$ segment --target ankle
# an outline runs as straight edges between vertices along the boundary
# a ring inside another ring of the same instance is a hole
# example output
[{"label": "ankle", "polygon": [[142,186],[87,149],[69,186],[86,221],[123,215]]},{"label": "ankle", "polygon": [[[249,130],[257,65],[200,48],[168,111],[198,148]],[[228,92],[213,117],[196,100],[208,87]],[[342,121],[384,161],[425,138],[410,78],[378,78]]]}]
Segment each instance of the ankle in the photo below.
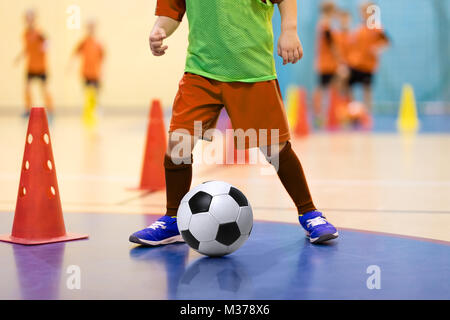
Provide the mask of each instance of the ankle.
[{"label": "ankle", "polygon": [[171,209],[167,209],[165,216],[170,217],[177,217],[177,213],[178,209],[170,208]]},{"label": "ankle", "polygon": [[316,207],[311,203],[306,206],[301,206],[297,208],[299,217],[301,217],[312,212],[318,211]]}]

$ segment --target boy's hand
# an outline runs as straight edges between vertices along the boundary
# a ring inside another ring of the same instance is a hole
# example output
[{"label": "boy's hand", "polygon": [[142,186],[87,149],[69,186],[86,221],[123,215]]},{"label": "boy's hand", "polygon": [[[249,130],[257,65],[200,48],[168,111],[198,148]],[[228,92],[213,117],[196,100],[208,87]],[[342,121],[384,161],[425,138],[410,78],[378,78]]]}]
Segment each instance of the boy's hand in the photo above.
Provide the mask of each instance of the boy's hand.
[{"label": "boy's hand", "polygon": [[350,75],[350,71],[348,66],[342,63],[342,64],[339,65],[337,70],[337,74],[340,78],[345,79],[349,77]]},{"label": "boy's hand", "polygon": [[294,64],[298,62],[303,56],[303,48],[297,33],[295,29],[291,30],[282,31],[278,43],[278,55],[283,58],[283,65],[290,63]]},{"label": "boy's hand", "polygon": [[163,46],[163,40],[167,38],[166,32],[163,28],[157,27],[155,26],[150,35],[149,42],[151,51],[154,56],[160,56],[164,55],[166,50],[169,49],[167,45]]},{"label": "boy's hand", "polygon": [[22,51],[21,53],[18,54],[15,58],[13,62],[13,66],[16,67],[19,65],[24,55]]}]

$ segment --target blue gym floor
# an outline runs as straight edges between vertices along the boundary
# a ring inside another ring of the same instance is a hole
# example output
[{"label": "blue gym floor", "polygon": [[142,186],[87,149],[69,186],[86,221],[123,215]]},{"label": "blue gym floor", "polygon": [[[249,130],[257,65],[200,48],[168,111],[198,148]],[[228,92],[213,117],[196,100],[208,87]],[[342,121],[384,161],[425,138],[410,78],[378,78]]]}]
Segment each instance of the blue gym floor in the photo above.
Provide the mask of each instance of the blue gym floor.
[{"label": "blue gym floor", "polygon": [[[419,133],[450,133],[450,115],[444,115],[441,114],[437,115],[423,115],[419,116],[420,120],[420,126]],[[376,115],[374,119],[374,131],[379,133],[381,132],[392,133],[397,131],[397,118],[393,116],[387,115]]]},{"label": "blue gym floor", "polygon": [[[311,245],[298,225],[272,222],[256,222],[250,239],[240,250],[225,258],[206,258],[192,251],[184,244],[153,248],[138,247],[128,242],[129,234],[145,225],[152,223],[157,217],[149,215],[95,214],[65,214],[67,229],[74,232],[86,232],[90,234],[89,240],[30,247],[0,243],[0,264],[2,268],[2,276],[0,280],[0,299],[276,299],[450,299],[450,243],[408,238],[385,234],[377,234],[342,229],[340,239],[325,245]],[[66,283],[70,275],[67,271],[70,265],[79,266],[81,271],[81,290],[68,290]],[[377,265],[381,272],[381,289],[369,290],[366,283],[371,274],[367,274],[367,267]],[[1,233],[7,233],[12,223],[13,213],[0,213]]]}]

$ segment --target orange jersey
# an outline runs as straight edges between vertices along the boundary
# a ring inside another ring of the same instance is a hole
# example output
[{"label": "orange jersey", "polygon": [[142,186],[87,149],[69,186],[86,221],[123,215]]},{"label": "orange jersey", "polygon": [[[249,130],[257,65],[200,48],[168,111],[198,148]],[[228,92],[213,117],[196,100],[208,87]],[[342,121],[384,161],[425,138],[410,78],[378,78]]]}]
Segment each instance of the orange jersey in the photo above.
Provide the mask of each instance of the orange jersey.
[{"label": "orange jersey", "polygon": [[81,42],[77,48],[77,52],[81,57],[82,60],[81,71],[83,77],[90,80],[100,80],[102,61],[103,63],[104,52],[103,48],[97,40],[92,37],[88,37]]},{"label": "orange jersey", "polygon": [[337,56],[335,51],[335,37],[334,33],[331,28],[327,23],[320,23],[318,28],[317,51],[316,65],[317,71],[321,74],[331,74],[336,72],[338,67],[338,61]]},{"label": "orange jersey", "polygon": [[377,70],[379,59],[379,49],[386,45],[386,38],[383,29],[370,29],[365,26],[358,28],[351,37],[351,48],[349,54],[349,65],[353,68],[365,72],[373,73]]},{"label": "orange jersey", "polygon": [[349,57],[351,50],[351,36],[349,31],[340,31],[335,33],[335,38],[336,46],[338,53],[340,61],[341,62],[347,65],[349,64]]},{"label": "orange jersey", "polygon": [[27,29],[24,35],[24,50],[27,60],[27,71],[30,73],[41,74],[46,73],[46,58],[45,37],[38,31],[34,29]]}]

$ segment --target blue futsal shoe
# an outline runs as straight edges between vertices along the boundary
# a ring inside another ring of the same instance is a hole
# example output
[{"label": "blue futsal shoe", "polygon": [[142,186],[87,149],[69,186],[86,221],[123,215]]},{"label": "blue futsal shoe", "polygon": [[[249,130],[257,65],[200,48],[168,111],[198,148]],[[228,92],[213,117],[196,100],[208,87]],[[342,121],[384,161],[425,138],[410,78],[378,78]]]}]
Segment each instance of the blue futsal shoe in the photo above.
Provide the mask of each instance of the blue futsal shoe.
[{"label": "blue futsal shoe", "polygon": [[307,213],[299,218],[300,223],[306,231],[307,236],[310,240],[310,242],[316,244],[324,242],[330,240],[335,239],[339,236],[337,229],[330,223],[326,219],[321,212],[317,211],[313,211]]},{"label": "blue futsal shoe", "polygon": [[169,244],[179,242],[184,242],[184,241],[178,229],[177,222],[177,218],[173,217],[163,216],[147,228],[142,230],[135,233],[130,236],[129,241],[135,243],[147,246],[156,246]]}]

